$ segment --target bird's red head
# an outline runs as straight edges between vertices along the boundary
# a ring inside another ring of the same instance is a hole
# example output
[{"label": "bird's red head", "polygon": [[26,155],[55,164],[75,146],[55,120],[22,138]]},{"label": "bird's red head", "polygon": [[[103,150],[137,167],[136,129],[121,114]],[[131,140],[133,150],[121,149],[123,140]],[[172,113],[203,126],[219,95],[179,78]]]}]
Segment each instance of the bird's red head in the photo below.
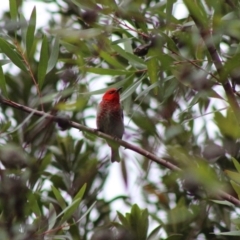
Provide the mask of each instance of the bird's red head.
[{"label": "bird's red head", "polygon": [[113,88],[108,90],[107,90],[103,96],[103,98],[101,98],[105,101],[118,102],[120,102],[120,93],[119,93],[122,88],[117,88],[119,89]]}]

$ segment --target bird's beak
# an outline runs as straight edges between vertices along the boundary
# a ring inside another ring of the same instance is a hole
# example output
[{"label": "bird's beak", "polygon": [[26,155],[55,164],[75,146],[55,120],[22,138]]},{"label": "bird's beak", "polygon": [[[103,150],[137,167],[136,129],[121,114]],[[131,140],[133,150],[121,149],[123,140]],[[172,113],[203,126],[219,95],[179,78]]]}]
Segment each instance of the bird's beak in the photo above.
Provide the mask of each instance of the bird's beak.
[{"label": "bird's beak", "polygon": [[119,92],[124,88],[121,87],[117,89],[117,92]]}]

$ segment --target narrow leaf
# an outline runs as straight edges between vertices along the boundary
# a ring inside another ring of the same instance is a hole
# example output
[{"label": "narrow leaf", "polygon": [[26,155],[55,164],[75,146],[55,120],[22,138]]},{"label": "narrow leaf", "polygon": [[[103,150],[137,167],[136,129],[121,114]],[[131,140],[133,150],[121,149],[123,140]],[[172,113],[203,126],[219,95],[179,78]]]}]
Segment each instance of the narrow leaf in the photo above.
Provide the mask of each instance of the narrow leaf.
[{"label": "narrow leaf", "polygon": [[61,220],[61,223],[63,223],[69,219],[73,214],[75,212],[81,201],[81,199],[79,198],[72,202],[72,204],[70,205],[61,212],[57,217],[57,218],[61,216],[62,214],[63,216]]},{"label": "narrow leaf", "polygon": [[73,199],[74,202],[76,199],[82,199],[83,196],[85,192],[87,186],[86,182],[81,188],[78,193],[77,193]]},{"label": "narrow leaf", "polygon": [[146,65],[144,61],[140,58],[135,55],[128,52],[127,52],[123,49],[117,45],[112,45],[112,48],[121,56],[129,61],[129,63],[130,63],[139,67],[145,67]]},{"label": "narrow leaf", "polygon": [[[154,57],[155,53],[154,49],[149,49],[148,54],[149,57],[148,60],[146,60],[148,71],[149,78],[152,84],[156,83],[158,79],[157,77],[158,73],[158,62],[156,57],[155,55]],[[157,92],[158,88],[156,86],[154,89],[154,93],[157,94]]]},{"label": "narrow leaf", "polygon": [[95,201],[88,209],[80,218],[80,219],[76,221],[76,223],[80,222],[83,218],[85,218],[86,215],[92,210],[95,205],[97,201]]},{"label": "narrow leaf", "polygon": [[233,171],[226,170],[225,172],[231,180],[235,181],[236,183],[240,184],[240,174],[236,172],[231,172]]},{"label": "narrow leaf", "polygon": [[17,6],[17,4],[16,0],[9,0],[10,10],[10,15],[12,20],[17,20],[18,11]]},{"label": "narrow leaf", "polygon": [[65,209],[66,207],[65,201],[61,194],[59,190],[53,186],[52,185],[52,190],[56,198],[58,203],[62,209]]},{"label": "narrow leaf", "polygon": [[6,85],[5,76],[3,72],[2,66],[0,64],[0,86],[1,94],[3,94],[3,96],[8,97],[8,95]]},{"label": "narrow leaf", "polygon": [[14,51],[15,48],[16,47],[6,41],[5,39],[1,38],[0,39],[0,51],[5,54],[6,54],[9,59],[18,67],[22,70],[26,72],[27,72],[27,70],[21,59],[19,55],[16,51]]},{"label": "narrow leaf", "polygon": [[238,161],[234,158],[233,157],[231,158],[237,171],[238,171],[239,174],[240,172],[240,165]]},{"label": "narrow leaf", "polygon": [[121,70],[117,69],[111,69],[95,68],[86,68],[86,71],[89,72],[102,75],[109,75],[114,76],[121,75],[125,75],[134,73],[134,71]]},{"label": "narrow leaf", "polygon": [[112,66],[116,68],[118,68],[122,69],[125,67],[115,59],[116,58],[110,55],[105,51],[101,51],[103,50],[99,51],[99,54],[101,57],[102,58],[108,63]]},{"label": "narrow leaf", "polygon": [[34,36],[36,25],[36,7],[34,7],[31,14],[27,30],[26,37],[26,44],[27,56],[29,57],[30,55],[34,40]]},{"label": "narrow leaf", "polygon": [[41,89],[43,85],[46,74],[48,62],[48,43],[46,35],[45,37],[44,35],[41,48],[39,64],[38,69],[38,78],[39,88]]},{"label": "narrow leaf", "polygon": [[50,203],[49,206],[49,210],[48,225],[48,230],[51,230],[54,226],[56,222],[57,218],[56,216],[56,212],[54,207],[52,203]]},{"label": "narrow leaf", "polygon": [[52,50],[48,63],[47,69],[47,73],[49,73],[55,66],[58,60],[59,50],[59,39],[60,38],[56,37],[54,42],[53,45]]},{"label": "narrow leaf", "polygon": [[240,199],[240,185],[231,180],[230,181],[230,182],[233,188],[237,194],[239,199]]}]

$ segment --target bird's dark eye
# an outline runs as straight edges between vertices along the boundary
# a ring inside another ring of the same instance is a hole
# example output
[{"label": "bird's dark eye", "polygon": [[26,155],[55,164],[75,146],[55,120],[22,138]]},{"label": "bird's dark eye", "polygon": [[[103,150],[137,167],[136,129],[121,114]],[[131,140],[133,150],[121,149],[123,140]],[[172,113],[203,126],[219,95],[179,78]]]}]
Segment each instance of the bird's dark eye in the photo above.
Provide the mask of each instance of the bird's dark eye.
[{"label": "bird's dark eye", "polygon": [[109,92],[111,93],[109,94],[112,94],[116,91],[113,90]]}]

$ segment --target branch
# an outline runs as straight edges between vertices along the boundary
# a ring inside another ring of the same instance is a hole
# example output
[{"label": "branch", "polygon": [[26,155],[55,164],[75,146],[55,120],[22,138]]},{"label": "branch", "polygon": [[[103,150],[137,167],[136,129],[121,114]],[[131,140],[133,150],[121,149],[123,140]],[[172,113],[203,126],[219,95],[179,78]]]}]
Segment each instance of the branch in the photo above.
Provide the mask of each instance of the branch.
[{"label": "branch", "polygon": [[[189,7],[187,1],[185,1],[187,7],[193,20],[198,28],[201,36],[212,59],[215,66],[217,70],[217,72],[220,77],[221,82],[227,96],[230,105],[232,109],[239,124],[240,124],[240,108],[236,98],[234,94],[234,92],[231,86],[229,79],[222,79],[221,75],[222,76],[224,72],[224,66],[221,60],[221,58],[215,46],[212,36],[210,27],[206,25],[205,21],[200,21],[199,18],[195,17],[194,13],[190,10],[192,10],[190,6]],[[201,17],[204,18],[204,16]]]},{"label": "branch", "polygon": [[[167,168],[171,170],[178,171],[182,170],[181,169],[175,165],[164,159],[161,159],[157,157],[153,154],[139,147],[117,138],[115,138],[111,136],[101,132],[96,129],[90,128],[75,122],[66,119],[67,123],[68,121],[68,126],[71,127],[94,134],[101,138],[108,140],[111,140],[126,148],[138,153]],[[64,119],[61,117],[55,116],[42,111],[39,111],[28,107],[6,99],[1,99],[0,102],[11,107],[21,110],[25,112],[30,113],[36,116],[44,117],[53,121],[56,122],[62,121]]]},{"label": "branch", "polygon": [[[109,140],[116,142],[122,146],[133,151],[138,153],[143,156],[173,171],[180,172],[182,171],[182,169],[166,160],[161,158],[159,158],[155,155],[139,147],[122,140],[111,136],[101,132],[96,129],[90,128],[78,123],[65,119],[67,122],[69,127],[72,127],[95,135],[99,137],[104,139]],[[58,122],[63,120],[63,118],[62,117],[58,117],[47,113],[33,109],[28,107],[6,99],[0,98],[0,102],[3,104],[28,113],[41,117],[45,117],[45,118],[58,123]],[[236,198],[226,192],[220,191],[216,197],[230,202],[234,204],[236,206],[240,206],[240,201]]]}]

